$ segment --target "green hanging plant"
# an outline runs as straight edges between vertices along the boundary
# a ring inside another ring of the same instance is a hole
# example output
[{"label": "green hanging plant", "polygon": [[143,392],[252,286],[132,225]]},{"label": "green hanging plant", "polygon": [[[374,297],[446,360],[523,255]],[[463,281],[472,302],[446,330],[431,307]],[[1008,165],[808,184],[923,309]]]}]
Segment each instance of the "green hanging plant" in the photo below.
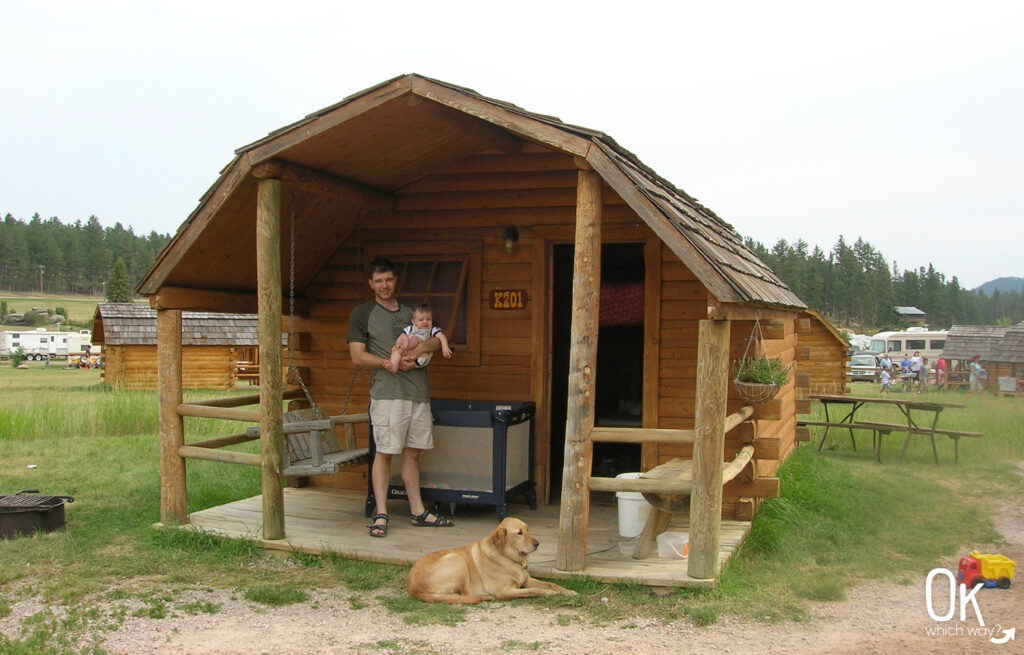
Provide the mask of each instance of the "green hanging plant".
[{"label": "green hanging plant", "polygon": [[763,340],[759,320],[755,320],[754,327],[743,356],[734,363],[734,386],[741,398],[750,402],[763,402],[774,398],[780,388],[789,382],[790,365],[783,364],[781,357],[769,358]]},{"label": "green hanging plant", "polygon": [[789,381],[790,366],[783,364],[781,357],[771,358],[760,357],[756,358],[736,360],[734,367],[734,376],[737,381],[770,385],[785,386]]}]

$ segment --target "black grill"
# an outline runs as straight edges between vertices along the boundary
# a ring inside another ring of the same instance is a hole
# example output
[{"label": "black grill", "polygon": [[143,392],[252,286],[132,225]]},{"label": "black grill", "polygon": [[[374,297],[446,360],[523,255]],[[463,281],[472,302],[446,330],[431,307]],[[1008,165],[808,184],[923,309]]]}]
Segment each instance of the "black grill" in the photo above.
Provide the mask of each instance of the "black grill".
[{"label": "black grill", "polygon": [[37,490],[25,490],[12,495],[0,495],[0,538],[9,538],[19,535],[27,535],[37,531],[48,532],[64,527],[65,523],[64,505],[74,501],[73,497],[63,496],[40,495]]}]

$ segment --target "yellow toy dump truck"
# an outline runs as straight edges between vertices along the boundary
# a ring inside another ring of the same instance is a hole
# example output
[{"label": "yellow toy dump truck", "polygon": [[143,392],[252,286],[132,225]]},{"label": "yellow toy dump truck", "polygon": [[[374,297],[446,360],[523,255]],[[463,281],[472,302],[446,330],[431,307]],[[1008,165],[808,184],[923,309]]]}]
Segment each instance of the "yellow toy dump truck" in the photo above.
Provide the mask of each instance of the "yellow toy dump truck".
[{"label": "yellow toy dump truck", "polygon": [[995,587],[1006,589],[1010,587],[1015,571],[1016,562],[1000,554],[982,554],[977,551],[972,551],[971,555],[960,559],[957,578],[958,582],[973,588],[980,585],[990,588]]}]

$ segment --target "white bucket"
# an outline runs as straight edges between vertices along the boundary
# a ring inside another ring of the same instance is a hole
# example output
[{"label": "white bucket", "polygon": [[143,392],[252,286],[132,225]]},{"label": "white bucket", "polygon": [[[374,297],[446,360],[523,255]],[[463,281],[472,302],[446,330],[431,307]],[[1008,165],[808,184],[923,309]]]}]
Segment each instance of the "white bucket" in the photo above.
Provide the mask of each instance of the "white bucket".
[{"label": "white bucket", "polygon": [[[616,492],[618,511],[619,536],[627,538],[638,537],[642,532],[651,508],[650,504],[644,499],[641,493],[635,492],[621,492]],[[615,478],[638,479],[642,473],[636,472],[618,474]]]},{"label": "white bucket", "polygon": [[665,559],[680,559],[688,557],[689,549],[689,544],[688,533],[682,532],[663,532],[657,536],[658,552],[659,557]]}]

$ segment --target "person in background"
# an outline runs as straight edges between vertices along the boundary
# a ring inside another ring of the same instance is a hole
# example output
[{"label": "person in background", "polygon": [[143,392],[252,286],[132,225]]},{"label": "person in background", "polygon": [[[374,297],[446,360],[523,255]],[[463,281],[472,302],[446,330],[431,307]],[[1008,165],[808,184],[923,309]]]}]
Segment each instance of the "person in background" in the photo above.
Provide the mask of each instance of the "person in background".
[{"label": "person in background", "polygon": [[946,360],[940,357],[936,361],[935,369],[936,377],[936,388],[941,389],[945,383],[946,375],[946,367],[947,365]]},{"label": "person in background", "polygon": [[918,373],[918,394],[926,392],[928,387],[928,382],[929,370],[928,359],[925,357],[921,357]]},{"label": "person in background", "polygon": [[979,362],[981,357],[980,354],[974,354],[969,360],[969,365],[970,375],[969,379],[970,383],[970,392],[981,392],[984,388],[984,383],[987,378],[987,373]]},{"label": "person in background", "polygon": [[891,366],[889,369],[883,368],[880,374],[881,388],[881,393],[891,393],[891,382],[892,378],[891,371]]},{"label": "person in background", "polygon": [[922,360],[922,357],[919,351],[915,351],[913,356],[910,359],[910,370],[912,374],[916,377],[919,373]]}]

